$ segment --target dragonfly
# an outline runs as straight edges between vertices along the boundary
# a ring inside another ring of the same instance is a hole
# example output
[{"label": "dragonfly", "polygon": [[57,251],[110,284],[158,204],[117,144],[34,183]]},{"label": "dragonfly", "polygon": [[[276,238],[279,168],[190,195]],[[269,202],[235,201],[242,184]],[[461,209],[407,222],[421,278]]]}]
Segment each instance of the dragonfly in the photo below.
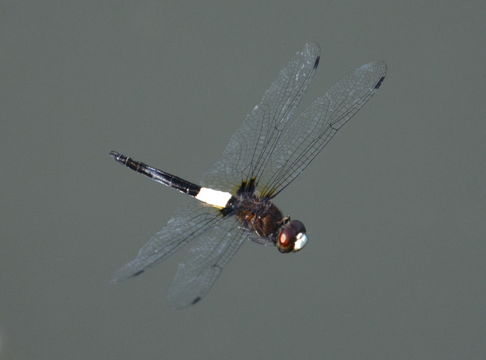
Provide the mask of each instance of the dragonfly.
[{"label": "dragonfly", "polygon": [[152,266],[165,260],[188,243],[192,243],[187,260],[178,265],[177,271],[168,291],[168,302],[171,307],[181,309],[196,304],[207,295],[226,265],[244,243],[250,241],[260,244],[274,246],[282,253],[293,253],[303,249],[309,241],[305,226],[302,222],[283,215],[273,200],[296,179],[337,133],[371,98],[383,83],[386,73],[386,64],[381,60],[360,66],[336,83],[322,96],[315,99],[308,108],[298,115],[297,110],[318,68],[320,57],[319,44],[307,43],[280,71],[277,77],[265,92],[260,103],[249,112],[239,129],[233,134],[220,159],[211,166],[198,185],[114,151],[109,154],[119,163],[159,183],[182,192],[191,198],[161,230],[150,238],[134,258],[116,272],[113,280],[117,282],[140,275]]}]

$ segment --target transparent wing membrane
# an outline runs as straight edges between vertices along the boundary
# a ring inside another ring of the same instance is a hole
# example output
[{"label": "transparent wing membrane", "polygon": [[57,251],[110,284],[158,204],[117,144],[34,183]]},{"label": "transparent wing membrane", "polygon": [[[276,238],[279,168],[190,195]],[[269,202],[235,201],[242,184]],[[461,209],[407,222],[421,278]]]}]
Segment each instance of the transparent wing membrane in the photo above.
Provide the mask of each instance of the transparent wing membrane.
[{"label": "transparent wing membrane", "polygon": [[243,243],[248,237],[248,233],[246,230],[239,228],[236,217],[228,217],[223,220],[200,236],[198,238],[195,245],[190,251],[190,257],[186,262],[179,264],[175,277],[169,289],[168,299],[171,306],[177,308],[184,308],[197,302],[205,296],[218,278],[227,262],[232,258]]},{"label": "transparent wing membrane", "polygon": [[290,121],[292,122],[296,110],[315,73],[318,62],[320,50],[318,44],[310,43],[304,46],[303,50],[299,51],[280,72],[277,78],[265,93],[259,105],[255,106],[246,117],[241,127],[232,136],[224,152],[221,160],[214,164],[203,178],[203,185],[212,186],[224,191],[231,191],[243,181],[256,177],[258,180],[267,167],[272,167],[272,154],[281,140],[281,136]]},{"label": "transparent wing membrane", "polygon": [[260,104],[254,107],[245,119],[242,125],[231,138],[223,154],[222,159],[215,163],[205,176],[202,182],[207,186],[211,186],[227,191],[232,191],[245,180],[256,179],[256,189],[259,196],[272,198],[292,182],[328,143],[341,127],[355,115],[369,100],[381,84],[386,73],[386,66],[384,62],[374,62],[361,66],[333,86],[322,96],[316,99],[312,105],[298,117],[295,113],[315,73],[319,60],[319,48],[317,44],[310,43],[305,45],[280,72],[277,78],[266,92]]},{"label": "transparent wing membrane", "polygon": [[185,204],[183,208],[177,212],[176,216],[169,220],[166,226],[150,238],[148,242],[140,249],[136,257],[117,271],[113,278],[114,283],[140,274],[153,265],[163,261],[178,250],[182,246],[190,242],[205,232],[209,228],[216,225],[223,220],[220,212],[215,208],[203,206],[202,204],[192,199],[186,199]]},{"label": "transparent wing membrane", "polygon": [[321,151],[341,128],[364,106],[377,90],[386,73],[386,66],[384,62],[373,62],[360,67],[339,81],[322,96],[317,98],[303,113],[292,121],[287,122],[286,128],[282,131],[281,140],[275,148],[270,160],[260,181],[262,196],[274,197],[295,179]]},{"label": "transparent wing membrane", "polygon": [[233,216],[223,217],[219,210],[204,205],[191,199],[185,199],[184,205],[171,220],[142,247],[135,258],[116,272],[112,281],[118,282],[140,274],[153,265],[165,260],[184,245],[191,244],[188,257],[185,262],[179,265],[175,278],[169,290],[168,299],[171,306],[180,309],[197,302],[207,294],[219,276],[224,266],[234,255],[245,240],[254,237],[245,229],[241,228],[237,219]]}]

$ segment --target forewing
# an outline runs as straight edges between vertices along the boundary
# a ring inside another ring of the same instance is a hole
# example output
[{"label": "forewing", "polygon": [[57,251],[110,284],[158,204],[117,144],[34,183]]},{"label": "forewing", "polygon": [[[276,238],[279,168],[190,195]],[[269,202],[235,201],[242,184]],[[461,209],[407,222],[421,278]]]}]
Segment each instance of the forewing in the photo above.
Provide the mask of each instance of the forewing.
[{"label": "forewing", "polygon": [[183,207],[179,210],[174,218],[170,219],[165,227],[160,231],[151,237],[147,243],[140,249],[136,257],[117,271],[113,278],[114,282],[122,281],[133,276],[139,275],[152,265],[163,261],[175,252],[181,247],[207,231],[213,226],[221,222],[223,218],[220,211],[214,208],[205,206],[193,199],[186,199]]},{"label": "forewing", "polygon": [[274,197],[287,186],[300,174],[328,143],[341,128],[345,124],[367,103],[381,85],[386,74],[386,66],[383,61],[366,64],[358,68],[335,84],[322,96],[316,99],[309,108],[293,121],[288,121],[280,141],[275,148],[271,156],[264,174],[261,180],[262,187],[260,189],[262,196]]},{"label": "forewing", "polygon": [[302,97],[312,79],[318,64],[320,48],[316,43],[307,43],[290,61],[280,72],[277,78],[265,93],[259,105],[255,106],[246,117],[242,125],[233,135],[223,154],[222,159],[213,165],[203,178],[203,184],[220,190],[231,191],[243,181],[255,177],[259,179],[266,168],[271,165],[272,155],[281,140],[282,135],[294,117],[296,109],[301,102]]},{"label": "forewing", "polygon": [[186,262],[179,264],[175,277],[169,289],[168,300],[171,306],[180,309],[196,303],[202,299],[209,291],[221,273],[225,264],[231,259],[243,243],[248,237],[248,231],[240,227],[237,219],[233,216],[228,216],[199,236],[194,247],[190,251],[190,256]]}]

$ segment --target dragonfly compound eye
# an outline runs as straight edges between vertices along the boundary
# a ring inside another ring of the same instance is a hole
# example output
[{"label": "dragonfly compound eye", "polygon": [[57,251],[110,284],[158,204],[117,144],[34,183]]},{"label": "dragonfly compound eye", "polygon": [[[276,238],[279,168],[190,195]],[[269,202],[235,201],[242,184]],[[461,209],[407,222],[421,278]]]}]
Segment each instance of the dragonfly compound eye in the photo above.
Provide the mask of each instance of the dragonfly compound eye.
[{"label": "dragonfly compound eye", "polygon": [[306,244],[308,239],[306,235],[306,231],[305,227],[303,223],[297,220],[293,220],[283,226],[278,234],[277,239],[277,247],[279,251],[283,253],[294,252],[301,250]]}]

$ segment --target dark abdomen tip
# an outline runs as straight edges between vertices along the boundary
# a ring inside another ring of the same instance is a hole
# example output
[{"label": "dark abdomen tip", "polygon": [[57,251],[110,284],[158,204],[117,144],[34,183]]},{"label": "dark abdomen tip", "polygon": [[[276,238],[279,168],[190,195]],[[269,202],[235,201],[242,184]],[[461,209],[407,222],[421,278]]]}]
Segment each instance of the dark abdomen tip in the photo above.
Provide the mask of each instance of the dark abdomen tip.
[{"label": "dark abdomen tip", "polygon": [[110,151],[109,155],[112,156],[114,160],[122,164],[126,165],[128,158],[128,157],[122,154],[115,151]]}]

